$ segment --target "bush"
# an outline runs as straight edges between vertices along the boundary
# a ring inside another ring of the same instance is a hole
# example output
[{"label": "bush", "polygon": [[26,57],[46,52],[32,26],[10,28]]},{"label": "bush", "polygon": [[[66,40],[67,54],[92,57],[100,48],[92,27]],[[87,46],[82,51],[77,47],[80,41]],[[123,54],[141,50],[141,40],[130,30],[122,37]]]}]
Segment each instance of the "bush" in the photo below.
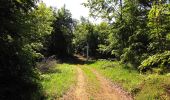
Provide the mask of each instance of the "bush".
[{"label": "bush", "polygon": [[151,56],[143,61],[139,67],[140,72],[148,72],[162,74],[165,72],[166,72],[170,71],[170,51],[166,51],[163,53],[159,53],[152,56]]},{"label": "bush", "polygon": [[57,61],[55,56],[52,56],[48,58],[45,58],[40,62],[37,63],[37,67],[40,73],[41,72],[42,74],[49,73],[54,73],[58,70],[54,67],[56,67],[59,62],[60,61]]}]

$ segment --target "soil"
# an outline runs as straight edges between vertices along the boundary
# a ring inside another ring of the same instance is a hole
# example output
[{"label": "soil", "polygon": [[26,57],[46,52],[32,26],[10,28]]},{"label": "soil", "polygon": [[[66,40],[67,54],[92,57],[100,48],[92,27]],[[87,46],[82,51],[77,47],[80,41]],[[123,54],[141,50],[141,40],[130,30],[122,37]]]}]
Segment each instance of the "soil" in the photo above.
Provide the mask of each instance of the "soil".
[{"label": "soil", "polygon": [[87,88],[89,88],[87,84],[88,80],[87,82],[86,77],[81,68],[82,65],[77,65],[77,84],[69,90],[69,92],[62,97],[61,100],[133,100],[133,98],[125,91],[119,86],[115,84],[114,84],[110,81],[108,80],[97,72],[95,69],[91,69],[94,74],[95,74],[98,81],[99,81],[100,87],[99,91],[100,92],[96,93],[96,97],[93,97],[93,99],[90,98],[90,94],[86,92]]}]

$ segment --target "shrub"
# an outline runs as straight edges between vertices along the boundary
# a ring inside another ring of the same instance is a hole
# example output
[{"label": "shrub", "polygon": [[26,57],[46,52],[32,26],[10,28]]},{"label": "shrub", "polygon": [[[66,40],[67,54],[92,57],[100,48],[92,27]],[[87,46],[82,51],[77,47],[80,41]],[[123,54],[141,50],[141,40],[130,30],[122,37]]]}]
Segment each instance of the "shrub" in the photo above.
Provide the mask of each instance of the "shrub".
[{"label": "shrub", "polygon": [[151,56],[143,61],[139,67],[140,72],[148,72],[162,74],[162,73],[170,71],[170,51],[166,51],[163,53],[159,53],[152,56]]},{"label": "shrub", "polygon": [[40,72],[44,74],[47,73],[56,73],[54,72],[59,71],[54,67],[56,67],[59,62],[59,61],[56,60],[55,56],[52,56],[48,58],[44,58],[41,62],[37,63],[37,67],[39,71]]}]

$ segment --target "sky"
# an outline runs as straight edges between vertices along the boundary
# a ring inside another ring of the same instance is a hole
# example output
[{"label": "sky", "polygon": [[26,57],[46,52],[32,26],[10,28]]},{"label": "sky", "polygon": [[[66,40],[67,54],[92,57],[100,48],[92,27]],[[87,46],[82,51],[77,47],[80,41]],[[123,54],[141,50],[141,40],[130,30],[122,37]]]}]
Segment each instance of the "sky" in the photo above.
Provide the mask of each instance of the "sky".
[{"label": "sky", "polygon": [[[47,6],[51,6],[56,8],[60,8],[64,6],[65,3],[67,9],[69,9],[72,14],[72,17],[76,19],[80,19],[81,16],[83,16],[87,18],[89,17],[89,9],[84,7],[82,4],[83,3],[87,1],[85,0],[42,0]],[[92,19],[94,18],[89,18],[91,22],[92,21],[94,23],[99,23],[102,21],[98,19],[99,20]]]}]

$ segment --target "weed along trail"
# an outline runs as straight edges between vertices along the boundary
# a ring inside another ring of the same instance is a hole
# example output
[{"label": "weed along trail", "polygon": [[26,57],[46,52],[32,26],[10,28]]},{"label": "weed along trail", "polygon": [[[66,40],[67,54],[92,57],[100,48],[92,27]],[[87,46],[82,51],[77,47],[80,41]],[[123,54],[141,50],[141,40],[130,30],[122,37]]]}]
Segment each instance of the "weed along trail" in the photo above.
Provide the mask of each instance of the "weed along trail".
[{"label": "weed along trail", "polygon": [[115,86],[109,81],[106,79],[95,70],[89,67],[87,67],[84,65],[76,65],[77,73],[77,82],[75,87],[64,96],[65,97],[61,99],[64,100],[134,100],[129,96],[124,92],[124,91],[119,88]]}]

